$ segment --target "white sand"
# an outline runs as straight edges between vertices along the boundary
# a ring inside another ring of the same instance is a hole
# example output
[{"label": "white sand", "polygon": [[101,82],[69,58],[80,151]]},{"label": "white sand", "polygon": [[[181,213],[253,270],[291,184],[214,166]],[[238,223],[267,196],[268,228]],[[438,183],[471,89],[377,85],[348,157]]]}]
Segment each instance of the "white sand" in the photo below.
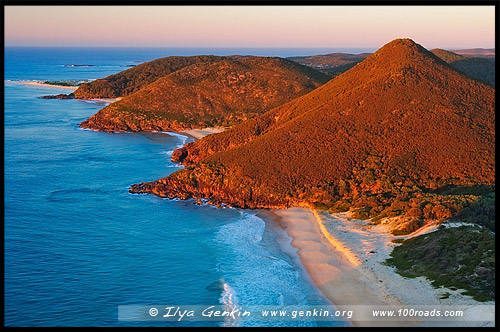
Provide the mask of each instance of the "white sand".
[{"label": "white sand", "polygon": [[210,127],[208,128],[200,129],[196,129],[181,131],[178,133],[183,133],[192,137],[196,139],[200,139],[205,136],[212,134],[221,132],[225,130],[225,128],[219,127]]},{"label": "white sand", "polygon": [[[30,81],[4,81],[7,83],[20,84],[24,85],[37,86],[43,87],[54,88],[69,89],[74,91],[79,87],[75,86],[62,86],[58,85],[48,84],[42,82]],[[118,101],[122,99],[122,97],[119,97],[115,98],[103,98],[83,99],[79,99],[77,100],[85,101],[89,101],[91,102],[96,101],[108,103],[112,103]]]},{"label": "white sand", "polygon": [[[298,249],[298,253],[313,281],[325,295],[341,310],[346,309],[353,305],[401,306],[414,305],[494,305],[494,302],[482,303],[460,294],[460,290],[455,291],[443,288],[435,289],[425,277],[405,278],[396,273],[394,269],[383,264],[396,244],[391,242],[395,237],[388,233],[388,224],[370,225],[367,222],[348,218],[348,213],[331,214],[300,208],[292,208],[272,211],[281,218],[279,222],[293,239],[292,245]],[[405,322],[358,321],[352,320],[354,326],[480,326],[485,322],[427,322],[423,324],[415,319],[409,319]],[[434,227],[429,227],[418,234],[432,231]],[[440,299],[447,291],[450,295],[448,299]]]},{"label": "white sand", "polygon": [[44,83],[40,82],[32,81],[8,81],[8,83],[18,84],[34,86],[39,86],[53,88],[70,89],[74,91],[75,90],[79,87],[75,86],[65,86],[49,84]]},{"label": "white sand", "polygon": [[118,97],[116,98],[102,98],[84,99],[77,99],[77,100],[93,102],[94,101],[96,101],[108,103],[112,103],[118,101],[122,99],[122,97]]}]

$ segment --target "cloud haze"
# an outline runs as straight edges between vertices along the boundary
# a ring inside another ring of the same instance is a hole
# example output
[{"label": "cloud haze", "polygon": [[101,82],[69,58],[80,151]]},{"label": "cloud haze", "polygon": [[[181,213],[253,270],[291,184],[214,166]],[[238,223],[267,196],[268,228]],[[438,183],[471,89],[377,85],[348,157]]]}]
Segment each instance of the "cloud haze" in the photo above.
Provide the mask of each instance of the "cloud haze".
[{"label": "cloud haze", "polygon": [[494,6],[159,6],[5,6],[5,45],[10,46],[135,46],[182,47],[377,47],[395,38],[404,37],[411,38],[428,48],[438,47],[449,48],[480,47],[494,48]]}]

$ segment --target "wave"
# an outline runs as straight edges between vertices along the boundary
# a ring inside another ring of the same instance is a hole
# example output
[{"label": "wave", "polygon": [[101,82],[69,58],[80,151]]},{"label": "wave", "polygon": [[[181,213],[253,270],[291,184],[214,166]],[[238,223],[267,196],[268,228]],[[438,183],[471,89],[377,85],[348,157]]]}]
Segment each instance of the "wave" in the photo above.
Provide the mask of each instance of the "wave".
[{"label": "wave", "polygon": [[184,146],[189,138],[187,135],[180,134],[175,132],[161,131],[151,131],[153,132],[167,134],[167,135],[179,138],[180,142],[176,147],[176,148],[180,148]]},{"label": "wave", "polygon": [[162,151],[158,153],[165,155],[167,155],[166,156],[168,160],[167,167],[174,168],[180,168],[178,169],[184,168],[184,165],[183,165],[179,163],[175,163],[171,161],[171,157],[174,150],[169,150],[167,151]]},{"label": "wave", "polygon": [[[221,304],[229,307],[249,305],[308,305],[308,290],[304,288],[304,281],[293,262],[287,254],[283,253],[272,236],[276,235],[266,230],[266,223],[259,217],[241,210],[242,218],[235,222],[222,226],[217,235],[215,241],[221,244],[224,250],[219,256],[218,269],[224,284],[220,299]],[[263,322],[243,321],[223,322],[223,325],[234,324],[241,326],[259,326]],[[290,322],[268,322],[269,326],[290,326]],[[293,326],[314,326],[315,322],[293,322]]]},{"label": "wave", "polygon": [[[189,138],[188,136],[180,134],[174,132],[158,131],[152,131],[154,132],[166,134],[170,136],[178,138],[180,142],[176,147],[176,149],[181,148],[184,146]],[[167,156],[169,160],[169,167],[181,168],[185,168],[182,164],[170,162],[170,159],[174,150],[169,150],[160,152],[162,154],[168,155]]]},{"label": "wave", "polygon": [[[223,290],[220,299],[220,303],[224,305],[224,310],[230,312],[238,306],[238,301],[236,293],[232,287],[227,283],[223,282]],[[226,327],[230,327],[239,326],[238,322],[226,316],[226,320],[220,326]]]}]

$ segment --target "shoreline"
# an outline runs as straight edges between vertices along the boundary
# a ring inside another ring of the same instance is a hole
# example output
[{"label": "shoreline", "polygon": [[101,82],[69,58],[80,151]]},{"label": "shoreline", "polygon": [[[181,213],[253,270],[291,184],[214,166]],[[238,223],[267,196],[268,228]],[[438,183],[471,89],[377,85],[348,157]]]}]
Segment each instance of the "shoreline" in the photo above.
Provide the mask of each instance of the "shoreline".
[{"label": "shoreline", "polygon": [[67,89],[75,90],[80,86],[64,86],[60,85],[48,84],[42,82],[32,81],[5,81],[5,83],[19,84],[24,85],[36,86],[52,88],[56,88]]},{"label": "shoreline", "polygon": [[[213,127],[201,129],[188,130],[182,131],[159,131],[155,130],[149,131],[106,131],[98,129],[79,127],[82,130],[86,130],[98,132],[113,133],[160,133],[172,136],[181,136],[187,138],[191,138],[195,141],[211,134],[221,132],[225,130],[224,128],[219,128]],[[86,102],[94,102],[92,101],[111,103],[115,101],[119,101],[121,99],[120,97],[116,99],[74,99]],[[186,144],[182,144],[177,147],[180,148]]]},{"label": "shoreline", "polygon": [[221,127],[206,127],[208,128],[198,129],[194,129],[178,131],[177,133],[182,134],[184,134],[197,140],[209,135],[221,132],[225,130],[225,128]]},{"label": "shoreline", "polygon": [[[431,306],[484,305],[494,304],[494,302],[477,302],[470,297],[460,294],[460,290],[452,290],[445,288],[434,288],[425,277],[405,278],[396,273],[394,268],[382,264],[396,245],[392,240],[397,237],[389,233],[387,224],[371,225],[365,221],[350,219],[347,213],[331,214],[304,208],[291,208],[280,210],[265,210],[257,215],[268,221],[274,222],[281,226],[292,239],[291,245],[296,249],[301,262],[313,282],[323,294],[338,310],[352,310],[352,306],[362,306],[373,305],[382,308],[425,305]],[[405,321],[384,322],[380,321],[356,320],[354,316],[349,322],[355,327],[396,326],[484,326],[485,322],[445,321],[421,321],[409,318]],[[451,294],[445,299],[440,299],[445,292]]]},{"label": "shoreline", "polygon": [[[371,306],[394,310],[402,307],[421,306],[460,306],[489,305],[494,308],[494,301],[482,302],[475,301],[472,297],[460,294],[462,290],[452,290],[444,287],[434,288],[426,277],[406,278],[398,274],[394,268],[383,264],[397,244],[391,241],[395,239],[405,239],[434,231],[438,225],[431,224],[409,235],[399,236],[392,235],[389,231],[388,219],[376,225],[372,225],[367,221],[351,219],[348,212],[333,214],[313,209],[295,207],[286,209],[255,209],[256,216],[281,228],[291,239],[290,247],[295,248],[303,271],[320,292],[339,311],[348,311],[357,306],[366,314],[361,306]],[[468,322],[464,321],[423,321],[410,317],[406,321],[357,320],[354,316],[350,319],[345,318],[348,326],[361,327],[452,327],[471,326],[475,327],[494,326],[494,322],[489,324],[481,321]],[[196,140],[213,133],[223,131],[218,128],[206,128],[198,130],[189,130],[177,132],[191,137]],[[447,292],[448,298],[441,298]]]},{"label": "shoreline", "polygon": [[[281,250],[292,258],[293,261],[299,272],[302,276],[311,286],[315,288],[319,297],[328,305],[332,306],[335,310],[339,310],[339,307],[328,297],[324,293],[313,280],[311,274],[303,263],[303,260],[299,253],[299,249],[293,245],[294,238],[289,233],[283,223],[283,217],[277,214],[275,210],[271,210],[255,209],[255,215],[266,222],[271,224],[276,233],[284,232],[284,235],[280,235],[282,238],[282,242],[278,241]],[[352,321],[344,317],[338,321],[344,322],[344,327],[353,327]]]},{"label": "shoreline", "polygon": [[122,99],[124,97],[118,97],[116,98],[98,98],[88,99],[78,98],[74,98],[74,100],[78,100],[82,101],[91,102],[95,101],[99,102],[110,103],[116,102]]},{"label": "shoreline", "polygon": [[[299,273],[306,273],[308,280],[314,284],[326,300],[332,303],[336,310],[349,311],[355,308],[364,314],[364,318],[357,319],[356,314],[350,319],[344,318],[350,327],[475,327],[494,326],[494,322],[482,320],[467,321],[431,320],[424,321],[416,317],[409,317],[403,321],[375,320],[365,319],[372,310],[395,310],[423,306],[464,306],[461,310],[474,312],[475,317],[494,317],[494,301],[484,302],[475,301],[472,297],[461,294],[462,290],[453,290],[444,287],[434,288],[426,277],[406,278],[396,273],[395,268],[384,264],[395,246],[394,239],[405,239],[431,232],[438,228],[436,224],[431,224],[409,235],[401,236],[392,235],[389,231],[389,218],[376,225],[370,224],[368,220],[351,219],[349,212],[333,214],[312,209],[295,207],[286,209],[254,209],[256,216],[282,229],[291,239],[290,246],[297,251]],[[172,134],[185,135],[197,140],[207,135],[223,131],[224,128],[209,128],[179,131]],[[477,312],[473,306],[485,306],[484,312]]]},{"label": "shoreline", "polygon": [[[34,81],[7,81],[6,79],[5,83],[9,83],[23,85],[42,87],[53,88],[58,88],[62,89],[73,90],[73,93],[77,88],[78,90],[79,86],[66,86],[50,84]],[[90,99],[78,98],[71,98],[71,99],[84,101],[91,102],[95,101],[99,102],[112,103],[120,100],[124,97],[118,97],[116,98],[94,98]]]}]

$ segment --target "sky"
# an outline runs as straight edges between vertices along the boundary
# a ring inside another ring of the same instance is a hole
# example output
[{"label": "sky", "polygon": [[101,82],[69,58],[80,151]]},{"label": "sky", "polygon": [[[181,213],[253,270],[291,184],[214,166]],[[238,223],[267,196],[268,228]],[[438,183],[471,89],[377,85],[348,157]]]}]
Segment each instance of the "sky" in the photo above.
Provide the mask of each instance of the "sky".
[{"label": "sky", "polygon": [[450,49],[471,48],[494,48],[495,26],[494,6],[5,6],[5,46],[117,46],[158,47],[234,47],[355,48],[377,48],[396,38],[410,38],[429,49],[438,47]]}]

